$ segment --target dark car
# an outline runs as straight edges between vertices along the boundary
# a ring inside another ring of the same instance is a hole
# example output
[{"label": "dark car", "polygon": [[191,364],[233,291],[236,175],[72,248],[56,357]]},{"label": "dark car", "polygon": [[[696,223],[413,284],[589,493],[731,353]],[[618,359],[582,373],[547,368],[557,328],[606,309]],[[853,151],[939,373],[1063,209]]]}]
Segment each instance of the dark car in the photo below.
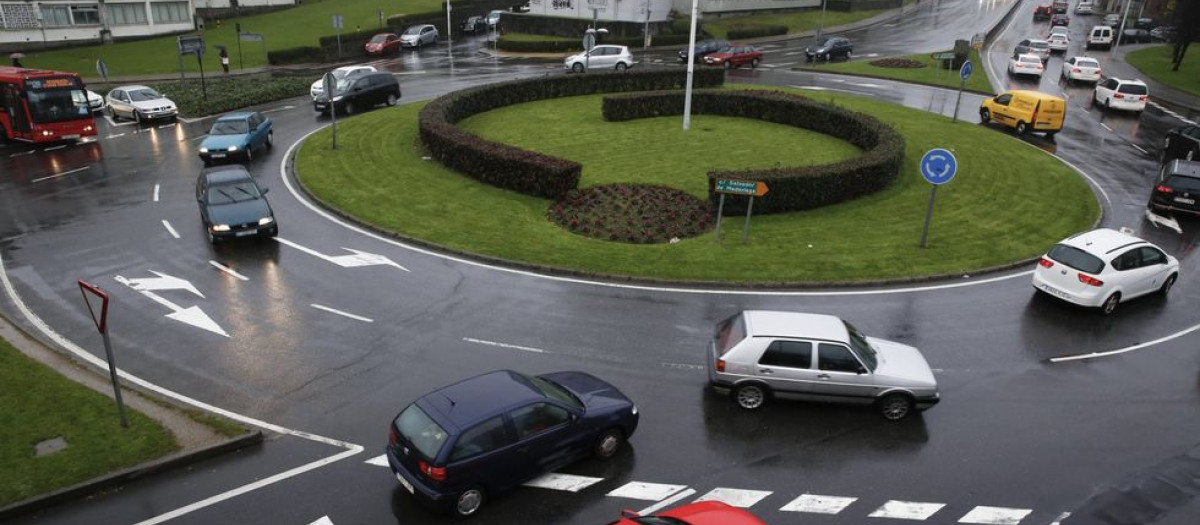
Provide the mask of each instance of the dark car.
[{"label": "dark car", "polygon": [[761,50],[753,46],[741,44],[734,44],[729,47],[723,49],[717,52],[708,54],[703,60],[704,64],[712,66],[722,66],[727,69],[740,67],[744,65],[748,65],[752,68],[756,68],[764,55]]},{"label": "dark car", "polygon": [[475,34],[485,32],[487,28],[486,18],[483,16],[470,16],[462,21],[459,27],[461,32]]},{"label": "dark car", "polygon": [[843,37],[823,37],[812,46],[805,49],[806,61],[823,60],[827,61],[834,58],[841,57],[849,60],[852,56],[852,51],[853,47],[850,41]]},{"label": "dark car", "polygon": [[1169,131],[1164,140],[1161,159],[1165,162],[1173,159],[1195,160],[1200,161],[1200,125],[1185,125],[1185,126]]},{"label": "dark car", "polygon": [[[709,54],[719,51],[724,48],[729,47],[729,43],[723,40],[714,39],[710,39],[695,43],[696,56],[695,61],[698,63],[702,62],[703,58]],[[689,49],[685,47],[678,52],[678,58],[680,62],[686,63],[688,58]]]},{"label": "dark car", "polygon": [[1150,30],[1155,27],[1155,23],[1153,19],[1149,18],[1138,18],[1134,23],[1134,28],[1141,29]]},{"label": "dark car", "polygon": [[[365,74],[344,79],[338,81],[336,90],[332,98],[332,103],[338,114],[349,115],[359,110],[373,107],[380,104],[395,105],[401,96],[400,86],[394,74],[383,72]],[[314,109],[321,114],[329,113],[331,105],[330,93],[322,93],[314,99]]]},{"label": "dark car", "polygon": [[385,55],[391,53],[398,53],[400,49],[401,45],[400,37],[394,33],[380,33],[373,36],[363,47],[368,55]]},{"label": "dark car", "polygon": [[1151,29],[1150,34],[1153,40],[1162,41],[1172,41],[1175,39],[1176,31],[1175,26],[1163,25]]},{"label": "dark car", "polygon": [[402,410],[392,421],[385,455],[400,485],[420,501],[464,517],[475,514],[489,496],[517,486],[526,481],[589,456],[612,459],[637,428],[639,417],[635,404],[611,384],[584,372],[562,372],[533,376],[502,369],[467,379],[425,394]]},{"label": "dark car", "polygon": [[1152,38],[1149,31],[1145,29],[1127,29],[1123,31],[1119,40],[1119,44],[1127,44],[1151,42]]},{"label": "dark car", "polygon": [[1052,0],[1052,9],[1053,13],[1066,13],[1069,9],[1069,0]]},{"label": "dark car", "polygon": [[1040,5],[1035,7],[1033,17],[1034,21],[1043,21],[1048,20],[1052,17],[1053,13],[1052,7],[1048,5]]},{"label": "dark car", "polygon": [[271,208],[265,196],[267,189],[259,187],[245,167],[235,164],[204,169],[198,178],[196,188],[196,198],[199,205],[201,218],[210,242],[214,244],[221,240],[251,236],[266,236],[273,237],[278,234],[278,227]]},{"label": "dark car", "polygon": [[1175,159],[1164,164],[1161,169],[1150,198],[1149,207],[1157,212],[1179,212],[1200,217],[1200,162],[1180,159]]},{"label": "dark car", "polygon": [[199,146],[199,157],[206,166],[225,159],[241,158],[248,162],[253,160],[254,150],[264,150],[273,146],[272,120],[257,112],[234,112],[223,115],[215,120],[207,135]]},{"label": "dark car", "polygon": [[1051,27],[1056,26],[1069,26],[1070,19],[1068,15],[1064,14],[1056,14],[1051,17],[1050,22]]}]

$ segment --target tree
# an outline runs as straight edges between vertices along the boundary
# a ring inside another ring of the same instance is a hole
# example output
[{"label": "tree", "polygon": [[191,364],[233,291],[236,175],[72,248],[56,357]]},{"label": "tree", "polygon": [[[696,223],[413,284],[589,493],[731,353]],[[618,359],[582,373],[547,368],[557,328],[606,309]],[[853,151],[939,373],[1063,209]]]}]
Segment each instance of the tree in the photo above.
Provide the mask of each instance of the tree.
[{"label": "tree", "polygon": [[1189,44],[1200,35],[1200,1],[1190,0],[1188,1],[1175,1],[1172,19],[1176,29],[1175,39],[1172,58],[1172,71],[1178,71],[1182,63]]}]

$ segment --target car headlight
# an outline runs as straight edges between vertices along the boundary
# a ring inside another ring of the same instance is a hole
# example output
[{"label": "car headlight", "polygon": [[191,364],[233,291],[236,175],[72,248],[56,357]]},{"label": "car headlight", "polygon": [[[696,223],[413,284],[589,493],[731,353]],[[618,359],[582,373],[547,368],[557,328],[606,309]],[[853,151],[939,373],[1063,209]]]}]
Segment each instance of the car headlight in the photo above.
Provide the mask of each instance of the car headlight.
[{"label": "car headlight", "polygon": [[227,151],[231,152],[235,152],[238,151],[238,146],[234,145],[232,145],[227,148]]},{"label": "car headlight", "polygon": [[636,415],[638,414],[638,410],[636,406],[637,405],[633,405],[631,413],[634,415]]},{"label": "car headlight", "polygon": [[258,222],[259,226],[267,225],[273,223],[274,221],[273,217],[262,217]]},{"label": "car headlight", "polygon": [[331,100],[334,102],[338,102],[342,100],[343,98],[343,96],[338,95],[340,96],[336,96]]},{"label": "car headlight", "polygon": [[226,224],[214,224],[211,229],[215,232],[223,232],[230,231],[230,226]]},{"label": "car headlight", "polygon": [[199,152],[203,154],[203,153],[207,153],[209,152],[208,148],[204,147],[200,147],[202,148],[199,148]]}]

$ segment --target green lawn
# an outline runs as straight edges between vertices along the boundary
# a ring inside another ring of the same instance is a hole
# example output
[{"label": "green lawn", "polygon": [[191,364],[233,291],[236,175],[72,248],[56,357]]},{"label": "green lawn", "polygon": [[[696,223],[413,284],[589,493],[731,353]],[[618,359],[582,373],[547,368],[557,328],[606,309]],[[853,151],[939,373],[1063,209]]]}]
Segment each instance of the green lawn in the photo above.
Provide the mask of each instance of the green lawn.
[{"label": "green lawn", "polygon": [[[173,436],[156,422],[135,411],[127,410],[131,427],[121,428],[114,400],[67,379],[48,368],[28,358],[0,339],[0,428],[0,466],[0,507],[175,452],[178,448]],[[60,436],[69,444],[67,449],[47,456],[35,457],[34,445],[38,442]]]},{"label": "green lawn", "polygon": [[[955,88],[959,88],[960,80],[957,70],[947,70],[937,67],[938,61],[931,58],[931,53],[892,57],[914,60],[925,63],[927,67],[910,69],[878,67],[870,64],[873,59],[858,58],[845,62],[834,62],[826,64],[808,64],[801,68],[816,71],[874,77]],[[970,59],[974,67],[973,73],[966,83],[965,89],[983,93],[994,93],[983,68],[983,64],[977,51],[972,50]]]},{"label": "green lawn", "polygon": [[1171,71],[1172,46],[1168,45],[1150,47],[1128,53],[1125,58],[1127,62],[1140,70],[1152,79],[1193,95],[1200,96],[1200,54],[1193,43],[1185,57],[1178,72]]},{"label": "green lawn", "polygon": [[[550,202],[481,184],[425,159],[417,135],[416,119],[421,103],[381,110],[349,119],[339,126],[339,151],[330,151],[329,129],[313,135],[300,149],[297,167],[299,179],[324,202],[381,228],[457,250],[546,266],[609,274],[675,279],[751,282],[805,282],[860,281],[918,275],[957,274],[1038,255],[1057,240],[1091,226],[1100,214],[1097,201],[1083,181],[1055,158],[1020,144],[1003,132],[873,100],[823,92],[818,98],[872,114],[896,126],[907,138],[907,162],[896,185],[886,191],[859,200],[811,211],[753,217],[749,244],[743,245],[734,233],[717,245],[710,234],[673,244],[633,245],[600,241],[572,234],[551,224],[545,217]],[[763,123],[741,123],[737,134],[727,128],[731,120],[697,116],[684,140],[680,116],[607,124],[600,117],[600,96],[533,102],[475,117],[467,124],[483,133],[585,162],[583,186],[612,181],[669,183],[703,197],[706,170],[717,167],[770,165],[820,155],[829,160],[845,153],[838,141]],[[917,159],[933,146],[955,149],[961,170],[957,178],[940,190],[928,249],[918,248],[929,188],[918,173]],[[730,218],[727,227],[740,230],[739,219]]]},{"label": "green lawn", "polygon": [[[786,25],[789,29],[787,33],[794,33],[815,30],[819,27],[829,28],[852,23],[878,15],[886,11],[885,9],[856,11],[849,12],[826,10],[823,25],[821,23],[822,14],[820,8],[802,11],[786,13],[759,14],[729,17],[703,21],[703,31],[714,37],[724,39],[730,29],[740,26]],[[914,0],[905,0],[906,5]]]},{"label": "green lawn", "polygon": [[[332,25],[333,14],[341,14],[344,18],[344,32],[353,32],[359,25],[365,30],[379,26],[376,9],[382,9],[386,17],[439,10],[442,2],[437,0],[307,0],[297,7],[278,12],[225,20],[218,29],[215,23],[196,33],[203,36],[208,48],[205,58],[205,72],[220,71],[216,45],[223,44],[229,46],[232,69],[238,69],[240,62],[237,49],[235,23],[241,23],[243,31],[263,34],[267,50],[318,45],[318,37],[337,34]],[[110,76],[178,73],[179,67],[175,35],[144,40],[41,52],[28,52],[23,62],[24,66],[79,72],[88,77],[96,77],[95,62],[102,57],[108,66]],[[258,42],[242,42],[242,51],[245,67],[257,67],[266,65],[264,45]],[[184,60],[185,71],[195,71],[199,69],[194,56],[186,56]]]}]

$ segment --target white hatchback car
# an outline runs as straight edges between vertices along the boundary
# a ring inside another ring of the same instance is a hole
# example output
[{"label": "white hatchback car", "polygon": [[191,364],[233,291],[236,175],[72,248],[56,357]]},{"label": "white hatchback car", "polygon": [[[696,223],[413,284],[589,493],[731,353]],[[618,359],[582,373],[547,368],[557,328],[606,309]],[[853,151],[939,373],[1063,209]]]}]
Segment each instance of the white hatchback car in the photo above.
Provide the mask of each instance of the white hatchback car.
[{"label": "white hatchback car", "polygon": [[1102,71],[1100,63],[1094,58],[1083,56],[1067,58],[1062,65],[1061,77],[1066,79],[1068,82],[1075,81],[1080,81],[1094,83],[1099,81],[1101,77]]},{"label": "white hatchback car", "polygon": [[1091,1],[1082,0],[1077,3],[1075,10],[1075,14],[1092,14],[1094,10],[1094,5]]},{"label": "white hatchback car", "polygon": [[114,121],[123,116],[140,123],[147,120],[156,119],[173,119],[177,117],[178,110],[176,104],[164,95],[149,87],[142,85],[128,85],[115,88],[109,92],[105,98],[105,102]]},{"label": "white hatchback car", "polygon": [[635,62],[627,46],[607,45],[596,45],[589,52],[573,55],[565,59],[563,68],[579,74],[589,68],[602,69],[614,69],[621,71],[633,66]]},{"label": "white hatchback car", "polygon": [[1151,243],[1132,235],[1108,229],[1102,228],[1072,236],[1055,245],[1040,259],[1032,280],[1035,290],[1084,307],[1098,307],[1104,315],[1112,314],[1120,302],[1156,292],[1166,297],[1176,281],[1179,269],[1179,261]]},{"label": "white hatchback car", "polygon": [[1127,80],[1111,77],[1095,85],[1093,99],[1095,104],[1103,107],[1107,110],[1115,109],[1126,110],[1141,113],[1147,105],[1149,91],[1147,85],[1139,79]]},{"label": "white hatchback car", "polygon": [[[364,73],[373,73],[378,71],[374,66],[360,65],[353,65],[351,66],[345,66],[334,69],[330,73],[339,81],[349,77]],[[310,87],[310,95],[314,100],[324,93],[323,77],[312,83]]]},{"label": "white hatchback car", "polygon": [[1068,50],[1070,42],[1067,34],[1063,33],[1054,33],[1049,36],[1047,40],[1048,41],[1051,52],[1060,52],[1064,53]]},{"label": "white hatchback car", "polygon": [[746,409],[757,409],[771,398],[788,396],[808,400],[872,404],[888,420],[900,420],[915,410],[923,410],[939,403],[939,391],[933,372],[920,352],[914,347],[863,335],[854,326],[834,316],[792,312],[746,310],[718,323],[708,347],[707,366],[710,386],[721,392],[731,391],[737,404]]},{"label": "white hatchback car", "polygon": [[1044,66],[1041,58],[1037,55],[1030,53],[1016,56],[1010,59],[1008,67],[1008,71],[1009,75],[1031,75],[1041,77],[1044,71]]}]

